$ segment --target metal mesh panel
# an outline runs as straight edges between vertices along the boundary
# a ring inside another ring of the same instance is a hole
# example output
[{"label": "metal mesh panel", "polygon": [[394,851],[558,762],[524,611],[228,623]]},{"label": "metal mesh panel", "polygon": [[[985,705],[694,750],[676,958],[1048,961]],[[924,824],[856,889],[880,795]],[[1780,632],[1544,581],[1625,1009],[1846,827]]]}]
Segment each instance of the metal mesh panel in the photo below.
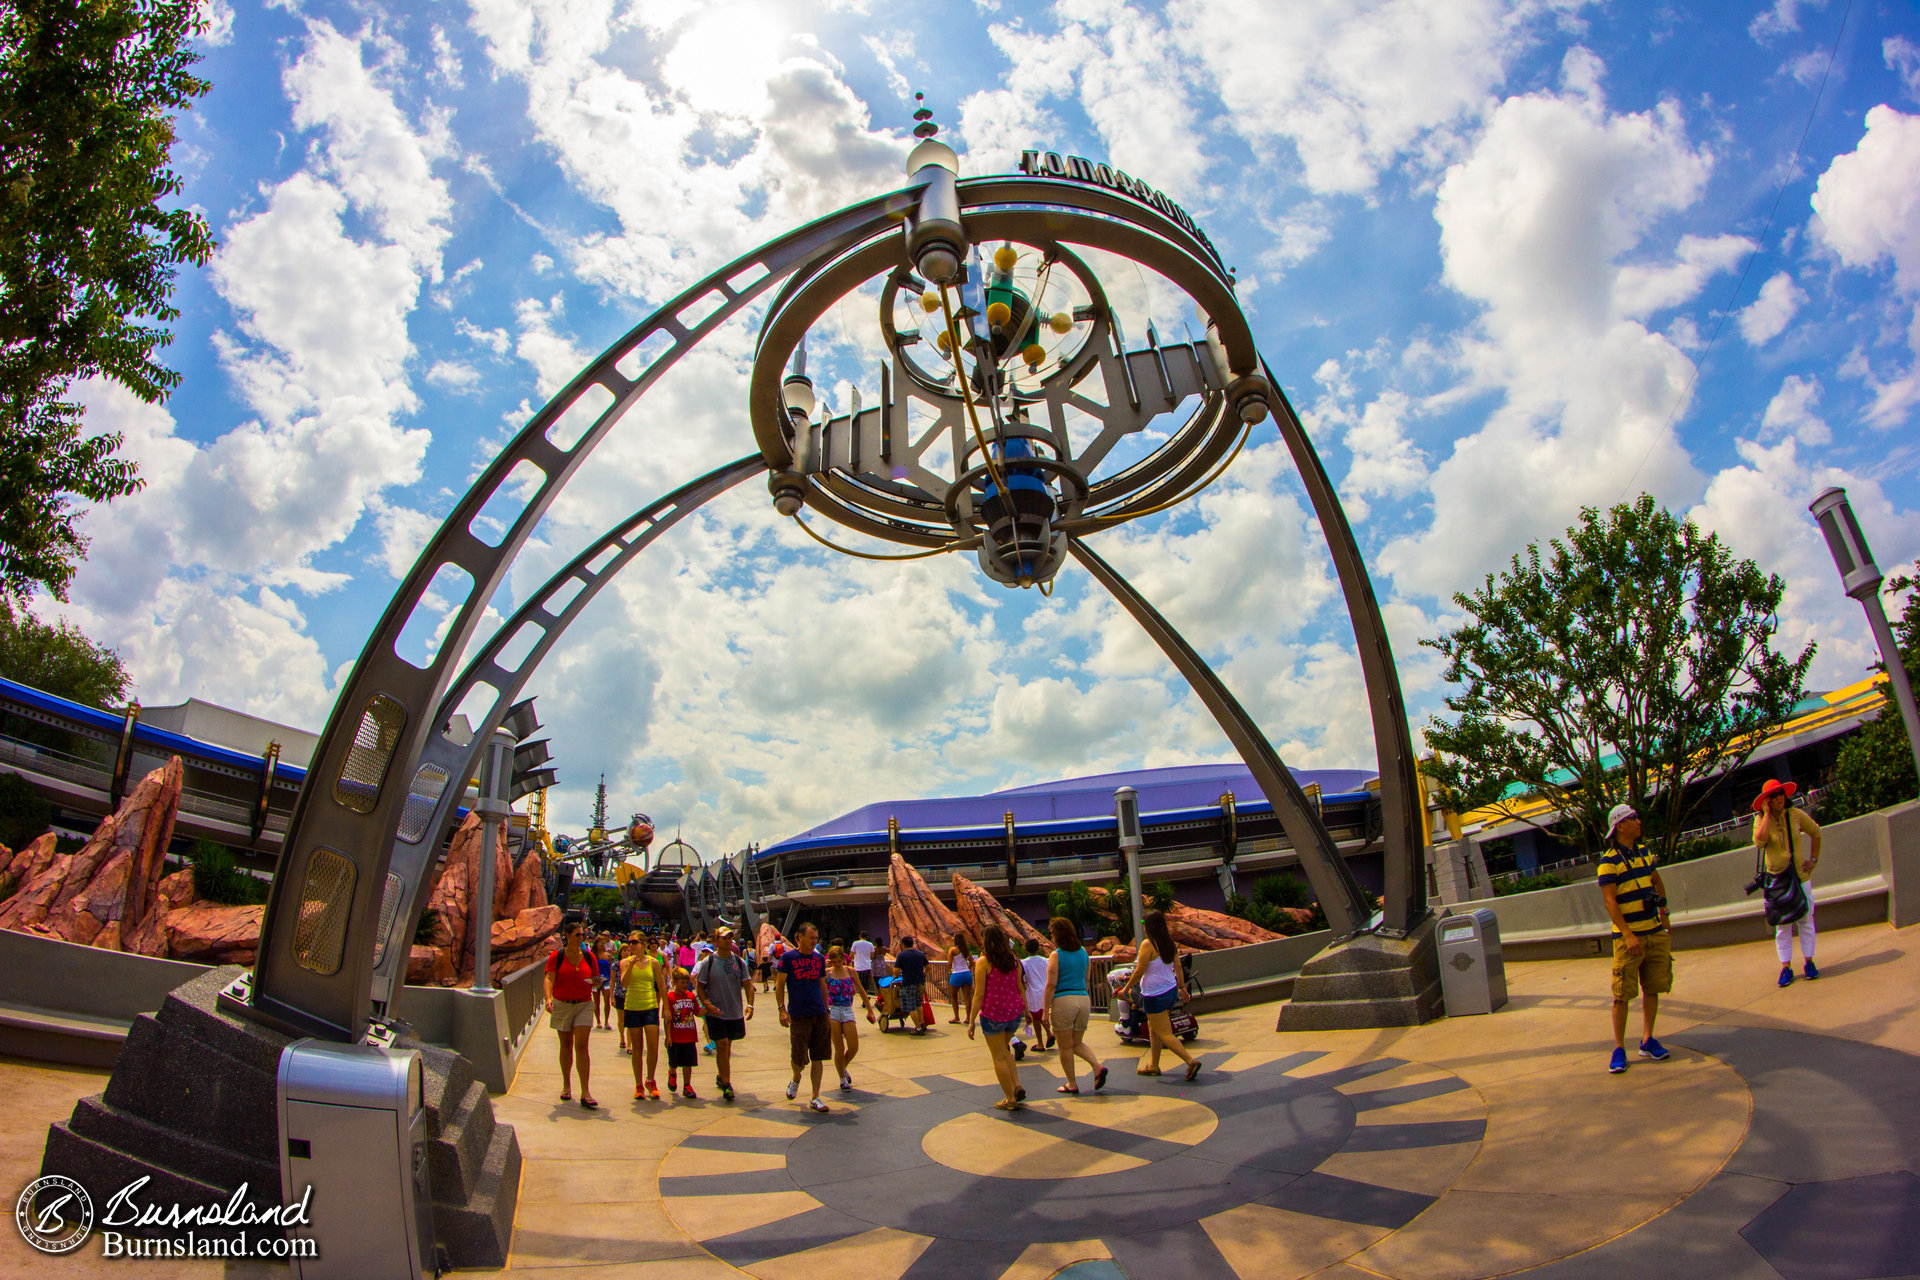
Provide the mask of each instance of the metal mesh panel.
[{"label": "metal mesh panel", "polygon": [[356,874],[353,862],[340,852],[322,847],[312,851],[302,887],[293,943],[294,958],[302,967],[323,975],[337,973],[343,956]]},{"label": "metal mesh panel", "polygon": [[401,876],[388,872],[380,912],[376,948],[372,964],[376,969],[382,964],[388,943],[388,938],[405,892],[405,882]]},{"label": "metal mesh panel", "polygon": [[406,721],[405,711],[399,702],[384,694],[376,693],[368,700],[343,769],[334,786],[334,796],[338,803],[357,813],[370,813],[376,805],[384,777]]},{"label": "metal mesh panel", "polygon": [[412,781],[397,833],[400,839],[408,843],[419,843],[423,838],[436,805],[448,784],[450,776],[447,770],[439,765],[429,763],[421,766]]}]

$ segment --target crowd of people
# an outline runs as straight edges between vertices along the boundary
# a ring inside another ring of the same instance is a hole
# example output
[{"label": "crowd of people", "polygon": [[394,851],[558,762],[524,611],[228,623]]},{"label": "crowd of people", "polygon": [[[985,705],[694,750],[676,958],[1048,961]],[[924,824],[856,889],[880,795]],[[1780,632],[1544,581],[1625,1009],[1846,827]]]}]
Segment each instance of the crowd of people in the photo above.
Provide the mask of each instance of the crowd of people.
[{"label": "crowd of people", "polygon": [[[598,1107],[590,1088],[592,1030],[621,1028],[620,1052],[631,1057],[635,1100],[662,1100],[656,1081],[661,1038],[665,1030],[667,1097],[698,1098],[695,1076],[703,1050],[715,1059],[715,1089],[731,1103],[734,1044],[745,1038],[757,995],[771,993],[789,1042],[789,1101],[807,1087],[809,1110],[828,1112],[822,1093],[829,1061],[841,1092],[853,1091],[852,1065],[860,1051],[859,1021],[899,1020],[916,1037],[928,1035],[937,1014],[926,990],[935,961],[908,935],[891,952],[867,935],[822,946],[818,928],[809,921],[761,954],[726,928],[685,937],[631,933],[623,940],[573,923],[546,965],[547,1008],[558,1035],[563,1100],[570,1100],[576,1073],[581,1107]],[[984,1043],[1003,1096],[994,1105],[1016,1111],[1027,1101],[1016,1067],[1028,1048],[1057,1051],[1063,1079],[1056,1092],[1077,1096],[1083,1069],[1098,1092],[1110,1073],[1088,1042],[1094,981],[1077,926],[1064,918],[1049,920],[1052,949],[1031,938],[1020,949],[998,925],[984,929],[978,955],[963,935],[943,951],[949,1021]],[[1633,1000],[1642,1003],[1637,1056],[1658,1063],[1671,1055],[1655,1036],[1660,997],[1672,990],[1674,970],[1666,889],[1655,858],[1641,841],[1640,815],[1624,803],[1610,813],[1608,843],[1595,871],[1602,903],[1613,925],[1611,1073],[1629,1069],[1626,1035]],[[1812,879],[1821,855],[1822,831],[1804,809],[1793,806],[1794,783],[1769,781],[1754,802],[1755,889],[1765,888],[1767,919],[1774,925],[1780,986],[1819,978]],[[1160,1077],[1164,1053],[1179,1060],[1190,1083],[1204,1068],[1172,1028],[1172,1012],[1190,1000],[1185,971],[1162,912],[1149,912],[1133,967],[1111,993],[1144,1013],[1147,1045],[1135,1073]],[[1797,976],[1792,963],[1797,938],[1802,967]]]},{"label": "crowd of people", "polygon": [[[696,1075],[703,1053],[714,1060],[714,1087],[722,1101],[735,1101],[732,1072],[736,1043],[746,1038],[758,995],[771,994],[788,1041],[788,1097],[821,1114],[831,1109],[822,1095],[829,1062],[840,1092],[853,1091],[852,1065],[860,1051],[860,1021],[898,1020],[915,1038],[929,1035],[935,1016],[927,979],[936,962],[908,935],[891,952],[863,931],[851,944],[838,938],[823,946],[817,926],[803,922],[791,942],[776,940],[764,955],[728,928],[684,936],[633,931],[623,939],[575,921],[545,965],[546,1008],[558,1036],[562,1100],[573,1101],[576,1076],[581,1108],[599,1107],[591,1089],[593,1031],[620,1030],[618,1052],[630,1057],[635,1101],[698,1099]],[[1032,938],[1020,950],[998,925],[986,928],[978,955],[962,938],[944,953],[950,1021],[984,1042],[1003,1096],[995,1106],[1014,1111],[1027,1102],[1015,1065],[1029,1051],[1056,1050],[1064,1079],[1057,1093],[1079,1095],[1083,1071],[1095,1091],[1105,1088],[1110,1071],[1088,1042],[1095,981],[1078,929],[1064,917],[1050,920],[1051,951]],[[1146,936],[1131,974],[1113,994],[1143,1006],[1150,1042],[1137,1074],[1158,1077],[1163,1049],[1184,1061],[1189,1082],[1202,1068],[1170,1028],[1169,1011],[1189,998],[1184,974],[1162,912],[1146,915]],[[656,1084],[663,1033],[667,1055],[665,1096]]]}]

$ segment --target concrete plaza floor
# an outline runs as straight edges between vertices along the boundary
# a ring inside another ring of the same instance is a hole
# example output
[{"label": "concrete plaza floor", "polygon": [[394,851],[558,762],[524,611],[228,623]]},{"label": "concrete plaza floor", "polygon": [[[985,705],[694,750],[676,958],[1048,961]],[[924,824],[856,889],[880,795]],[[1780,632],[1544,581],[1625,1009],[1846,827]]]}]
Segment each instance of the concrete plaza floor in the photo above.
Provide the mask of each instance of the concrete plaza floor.
[{"label": "concrete plaza floor", "polygon": [[[1497,1014],[1396,1031],[1277,1034],[1275,1004],[1202,1018],[1200,1080],[1133,1075],[1138,1054],[1096,1021],[1091,1044],[1114,1068],[1106,1092],[1061,1098],[1057,1058],[1030,1055],[1021,1069],[1030,1108],[1000,1114],[985,1047],[944,1022],[926,1038],[879,1034],[865,1022],[852,1095],[827,1086],[828,1116],[784,1100],[786,1039],[765,996],[735,1065],[736,1103],[719,1102],[704,1058],[695,1102],[633,1102],[630,1066],[608,1031],[593,1036],[595,1112],[560,1101],[554,1037],[543,1030],[496,1113],[516,1127],[526,1161],[509,1270],[584,1280],[755,1275],[765,1280],[961,1277],[1168,1280],[1184,1277],[1458,1280],[1518,1272],[1558,1278],[1639,1275],[1847,1280],[1920,1274],[1920,930],[1874,925],[1824,935],[1820,980],[1777,989],[1771,941],[1681,954],[1657,1032],[1674,1056],[1608,1075],[1608,965],[1598,958],[1510,966],[1511,1005]],[[46,1125],[104,1084],[104,1074],[0,1061],[9,1119],[0,1137],[0,1180],[10,1195],[36,1175]],[[0,1274],[212,1276],[218,1264],[104,1261],[91,1241],[76,1257],[42,1259],[9,1230],[0,1246]]]}]

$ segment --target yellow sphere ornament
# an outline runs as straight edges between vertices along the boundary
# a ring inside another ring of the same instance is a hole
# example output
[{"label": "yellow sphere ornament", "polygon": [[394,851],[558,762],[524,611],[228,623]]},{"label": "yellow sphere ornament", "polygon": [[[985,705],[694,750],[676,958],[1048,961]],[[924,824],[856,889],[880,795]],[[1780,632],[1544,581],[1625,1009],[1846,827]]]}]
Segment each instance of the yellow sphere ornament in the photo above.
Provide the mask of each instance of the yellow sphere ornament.
[{"label": "yellow sphere ornament", "polygon": [[1003,246],[994,252],[994,264],[1000,271],[1012,271],[1018,260],[1018,252],[1010,246]]},{"label": "yellow sphere ornament", "polygon": [[943,354],[950,352],[952,345],[952,340],[950,332],[942,329],[936,336],[936,345]]},{"label": "yellow sphere ornament", "polygon": [[930,314],[938,312],[941,308],[941,302],[939,294],[933,290],[927,290],[921,295],[919,300],[923,311]]},{"label": "yellow sphere ornament", "polygon": [[1038,366],[1046,357],[1046,350],[1040,343],[1034,342],[1027,345],[1023,351],[1023,357],[1030,366]]},{"label": "yellow sphere ornament", "polygon": [[1054,333],[1063,335],[1071,331],[1074,326],[1075,321],[1071,313],[1067,311],[1062,311],[1053,314],[1049,322],[1050,327]]},{"label": "yellow sphere ornament", "polygon": [[991,303],[987,306],[985,314],[989,324],[997,327],[1006,325],[1012,316],[1010,307],[1005,303],[996,301]]}]

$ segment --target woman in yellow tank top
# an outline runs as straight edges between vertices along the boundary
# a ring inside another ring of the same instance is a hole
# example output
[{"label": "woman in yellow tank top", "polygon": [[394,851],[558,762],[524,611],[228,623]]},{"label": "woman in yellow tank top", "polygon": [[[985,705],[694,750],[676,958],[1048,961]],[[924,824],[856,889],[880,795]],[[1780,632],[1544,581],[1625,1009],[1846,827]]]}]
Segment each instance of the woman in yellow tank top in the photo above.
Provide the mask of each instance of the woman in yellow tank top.
[{"label": "woman in yellow tank top", "polygon": [[1790,806],[1797,784],[1769,779],[1754,803],[1756,815],[1752,841],[1762,853],[1767,872],[1778,875],[1793,867],[1802,879],[1808,912],[1797,922],[1776,927],[1776,951],[1782,968],[1776,984],[1783,989],[1794,981],[1792,962],[1794,936],[1799,936],[1805,978],[1814,979],[1820,975],[1815,961],[1816,933],[1812,879],[1821,854],[1822,830],[1803,809]]},{"label": "woman in yellow tank top", "polygon": [[[664,966],[649,944],[644,942],[629,949],[621,961],[621,980],[624,987],[623,1021],[630,1048],[635,1084],[635,1099],[660,1098],[653,1078],[659,1052],[659,1015],[660,995],[666,984]],[[642,1051],[643,1042],[645,1062],[643,1072]]]}]

